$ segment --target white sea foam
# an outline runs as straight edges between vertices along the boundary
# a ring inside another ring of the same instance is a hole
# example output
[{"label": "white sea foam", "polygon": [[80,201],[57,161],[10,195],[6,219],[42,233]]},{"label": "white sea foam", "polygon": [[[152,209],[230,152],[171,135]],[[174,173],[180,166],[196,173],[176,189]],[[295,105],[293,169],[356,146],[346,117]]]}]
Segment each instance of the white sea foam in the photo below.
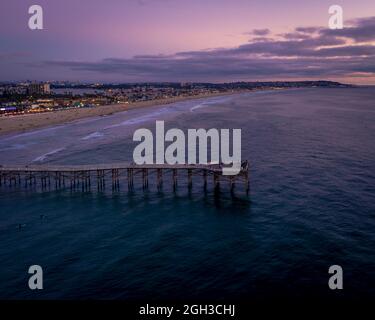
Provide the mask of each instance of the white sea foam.
[{"label": "white sea foam", "polygon": [[103,137],[104,135],[103,133],[96,131],[98,132],[94,132],[80,139],[83,140],[87,140]]},{"label": "white sea foam", "polygon": [[38,157],[33,160],[32,162],[42,162],[47,158],[55,154],[64,150],[66,148],[60,148],[53,150]]},{"label": "white sea foam", "polygon": [[103,129],[109,129],[124,126],[137,124],[149,121],[150,120],[154,119],[159,116],[168,112],[171,111],[170,108],[163,108],[163,109],[153,112],[152,112],[148,114],[133,118],[134,119],[128,119],[117,124],[115,124],[108,126]]},{"label": "white sea foam", "polygon": [[189,110],[192,112],[197,109],[204,108],[202,107],[206,107],[210,104],[206,103],[203,103],[199,104],[195,106],[194,106]]},{"label": "white sea foam", "polygon": [[196,105],[191,108],[190,107],[190,112],[194,112],[194,110],[195,110],[208,107],[217,103],[220,103],[228,100],[231,98],[225,97],[221,97],[214,100],[206,102],[203,102]]}]

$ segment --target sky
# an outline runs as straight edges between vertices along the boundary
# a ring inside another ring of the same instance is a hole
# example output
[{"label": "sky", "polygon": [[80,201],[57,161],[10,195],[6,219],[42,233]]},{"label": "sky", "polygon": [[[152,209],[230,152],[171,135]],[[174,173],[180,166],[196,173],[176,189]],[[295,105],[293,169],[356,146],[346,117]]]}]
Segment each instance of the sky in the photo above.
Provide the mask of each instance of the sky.
[{"label": "sky", "polygon": [[[205,82],[215,82],[271,80],[311,80],[322,79],[361,84],[375,84],[375,0],[316,0],[312,1],[290,0],[139,0],[101,0],[0,0],[0,81],[13,81],[26,80],[49,81],[64,80],[98,82],[186,81]],[[327,9],[334,4],[343,7],[344,28],[340,30],[328,29],[329,14]],[[43,7],[43,30],[31,30],[28,26],[29,15],[28,10],[33,3]]]}]

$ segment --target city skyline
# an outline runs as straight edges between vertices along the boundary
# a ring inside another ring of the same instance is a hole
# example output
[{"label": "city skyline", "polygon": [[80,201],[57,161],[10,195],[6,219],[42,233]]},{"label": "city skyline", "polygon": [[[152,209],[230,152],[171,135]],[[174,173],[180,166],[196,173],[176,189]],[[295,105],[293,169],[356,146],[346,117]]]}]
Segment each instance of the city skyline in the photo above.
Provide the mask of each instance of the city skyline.
[{"label": "city skyline", "polygon": [[317,1],[307,4],[296,1],[269,1],[265,3],[250,1],[208,1],[204,3],[196,1],[189,2],[161,0],[155,1],[112,1],[107,4],[98,1],[60,2],[37,1],[44,11],[44,30],[31,30],[27,26],[29,6],[36,3],[26,0],[14,2],[6,0],[0,4],[1,11],[6,13],[0,23],[0,64],[1,70],[0,81],[20,81],[29,79],[40,81],[55,80],[115,82],[156,82],[160,81],[183,82],[210,82],[296,80],[316,80],[321,79],[361,84],[375,84],[375,6],[373,1],[335,1],[344,9],[344,30],[329,30],[328,23],[330,1]]}]

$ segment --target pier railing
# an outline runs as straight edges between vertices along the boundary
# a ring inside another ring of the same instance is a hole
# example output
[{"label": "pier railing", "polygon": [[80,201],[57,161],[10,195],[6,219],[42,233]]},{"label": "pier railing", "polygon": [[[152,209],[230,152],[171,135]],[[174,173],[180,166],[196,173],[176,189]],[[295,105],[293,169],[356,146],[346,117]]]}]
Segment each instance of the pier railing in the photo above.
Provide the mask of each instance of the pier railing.
[{"label": "pier railing", "polygon": [[101,190],[105,189],[106,184],[110,184],[113,190],[118,190],[120,187],[120,182],[126,181],[129,190],[133,189],[135,181],[141,180],[143,188],[148,188],[150,179],[155,179],[158,190],[163,187],[163,177],[170,177],[172,181],[173,189],[176,190],[179,179],[186,177],[188,188],[192,188],[193,184],[193,177],[200,176],[202,177],[204,187],[207,187],[210,177],[214,187],[219,187],[221,183],[228,183],[232,192],[236,184],[243,184],[246,192],[249,193],[249,166],[247,161],[243,161],[239,172],[235,175],[223,175],[223,164],[177,164],[173,165],[163,164],[139,165],[132,163],[118,163],[94,165],[51,165],[53,164],[15,166],[7,165],[0,165],[0,186],[24,186],[25,188],[33,186],[39,186],[43,189],[50,188],[54,186],[56,189],[70,187],[72,190],[81,189],[85,191],[96,185],[97,189]]}]

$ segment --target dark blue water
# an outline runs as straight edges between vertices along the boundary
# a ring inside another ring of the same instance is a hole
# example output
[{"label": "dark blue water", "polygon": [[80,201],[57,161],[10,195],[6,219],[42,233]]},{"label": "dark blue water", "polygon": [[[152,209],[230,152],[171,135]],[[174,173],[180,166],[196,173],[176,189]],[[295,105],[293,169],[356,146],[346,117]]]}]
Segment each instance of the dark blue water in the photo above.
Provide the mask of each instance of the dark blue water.
[{"label": "dark blue water", "polygon": [[[305,298],[360,300],[375,298],[375,90],[371,88],[339,89],[307,89],[249,94],[136,110],[103,118],[92,119],[21,135],[0,138],[0,163],[80,163],[113,162],[131,159],[134,144],[131,139],[133,131],[139,127],[153,128],[156,120],[165,120],[167,127],[190,128],[242,128],[242,157],[251,161],[251,191],[249,199],[239,189],[233,198],[226,189],[217,194],[210,187],[205,194],[201,179],[196,179],[190,194],[182,181],[175,195],[166,180],[160,193],[153,184],[147,192],[138,187],[131,194],[123,183],[118,191],[91,192],[49,191],[0,188],[0,299],[84,299],[88,298],[142,300],[230,299]],[[337,292],[328,289],[328,267],[335,264],[341,265],[344,271],[344,290]],[[44,271],[44,289],[37,292],[28,289],[28,266],[40,264]]]}]

